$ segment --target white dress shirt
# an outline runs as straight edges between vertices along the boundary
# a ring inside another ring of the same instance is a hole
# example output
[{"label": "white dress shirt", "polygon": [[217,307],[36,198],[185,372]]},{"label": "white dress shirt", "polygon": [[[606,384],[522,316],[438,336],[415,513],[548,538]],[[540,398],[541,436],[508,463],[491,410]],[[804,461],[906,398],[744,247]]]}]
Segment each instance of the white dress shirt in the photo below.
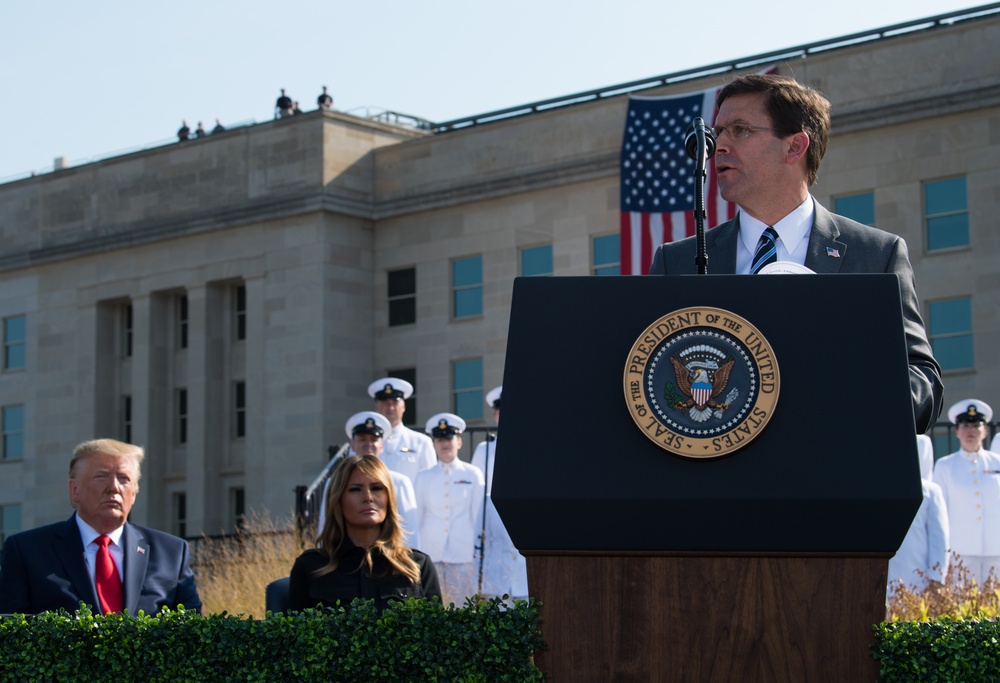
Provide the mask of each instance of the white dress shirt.
[{"label": "white dress shirt", "polygon": [[[83,544],[87,566],[91,580],[95,580],[96,555],[99,547],[93,542],[102,535],[81,519],[79,515],[75,515]],[[120,543],[124,528],[124,525],[107,534],[112,541],[108,546],[108,548],[120,577],[124,583],[124,569],[123,565],[124,555]]]},{"label": "white dress shirt", "polygon": [[[809,195],[804,202],[772,226],[778,234],[779,238],[777,244],[777,261],[790,261],[804,266],[808,250],[808,244],[815,213],[812,195]],[[762,234],[768,226],[750,215],[741,209],[738,214],[739,224],[739,235],[736,258],[736,274],[749,274],[752,260]]]}]

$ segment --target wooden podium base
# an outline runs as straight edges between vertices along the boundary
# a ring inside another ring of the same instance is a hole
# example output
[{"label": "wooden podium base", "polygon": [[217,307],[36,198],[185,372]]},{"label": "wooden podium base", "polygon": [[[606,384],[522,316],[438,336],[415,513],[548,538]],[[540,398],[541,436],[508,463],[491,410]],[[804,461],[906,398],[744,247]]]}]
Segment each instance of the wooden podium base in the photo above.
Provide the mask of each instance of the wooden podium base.
[{"label": "wooden podium base", "polygon": [[536,657],[536,663],[554,683],[694,682],[793,683],[820,681],[876,681],[880,666],[871,656],[872,626],[884,620],[888,554],[834,555],[663,553],[606,554],[534,551],[527,554],[530,594],[541,601],[542,634],[549,648]]}]

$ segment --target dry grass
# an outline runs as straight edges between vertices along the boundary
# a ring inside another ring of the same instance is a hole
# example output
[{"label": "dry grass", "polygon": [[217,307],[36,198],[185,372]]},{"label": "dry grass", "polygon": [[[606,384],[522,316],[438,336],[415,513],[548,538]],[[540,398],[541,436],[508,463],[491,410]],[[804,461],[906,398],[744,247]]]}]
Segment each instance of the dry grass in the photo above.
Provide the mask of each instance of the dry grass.
[{"label": "dry grass", "polygon": [[[205,538],[194,545],[193,567],[205,614],[225,612],[250,618],[262,618],[265,614],[265,592],[267,584],[276,579],[287,576],[296,558],[307,547],[312,547],[312,541],[302,541],[291,520],[278,524],[266,514],[253,513],[238,535],[223,539]],[[958,558],[950,568],[947,583],[932,582],[922,590],[912,586],[898,585],[888,602],[886,616],[887,621],[925,621],[943,616],[958,618],[984,617],[993,619],[1000,618],[1000,581],[993,572],[982,586],[978,585]]]},{"label": "dry grass", "polygon": [[891,621],[926,621],[943,616],[966,619],[979,617],[993,619],[1000,617],[1000,582],[993,570],[982,586],[977,584],[959,558],[949,569],[947,580],[944,584],[930,580],[927,587],[920,591],[914,586],[899,585],[888,602],[886,620]]},{"label": "dry grass", "polygon": [[267,584],[276,579],[287,576],[296,558],[308,546],[300,539],[293,522],[277,523],[265,514],[252,513],[237,535],[222,539],[204,538],[193,546],[194,558],[192,565],[205,614],[225,612],[250,618],[262,618],[265,614],[265,592]]}]

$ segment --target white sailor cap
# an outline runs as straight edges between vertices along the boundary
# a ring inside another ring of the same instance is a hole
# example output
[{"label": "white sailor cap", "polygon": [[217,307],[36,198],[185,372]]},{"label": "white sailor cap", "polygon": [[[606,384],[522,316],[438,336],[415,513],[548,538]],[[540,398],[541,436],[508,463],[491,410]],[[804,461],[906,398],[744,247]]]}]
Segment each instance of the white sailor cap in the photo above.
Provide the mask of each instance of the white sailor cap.
[{"label": "white sailor cap", "polygon": [[362,411],[351,416],[345,424],[345,432],[349,438],[353,438],[354,434],[363,433],[372,434],[377,437],[382,437],[391,430],[391,423],[382,415],[373,411]]},{"label": "white sailor cap", "polygon": [[965,423],[977,423],[982,422],[987,423],[992,420],[993,412],[990,406],[981,400],[975,399],[965,399],[954,404],[948,411],[949,420],[954,424]]},{"label": "white sailor cap", "polygon": [[497,386],[487,393],[486,398],[486,403],[491,407],[497,410],[501,409],[501,402],[502,386]]},{"label": "white sailor cap", "polygon": [[399,378],[389,377],[384,377],[373,382],[369,385],[368,390],[369,395],[376,400],[405,399],[409,397],[413,392],[413,386],[408,382]]},{"label": "white sailor cap", "polygon": [[430,418],[426,423],[424,430],[434,438],[451,438],[459,435],[466,430],[466,422],[460,417],[451,413],[438,413]]}]

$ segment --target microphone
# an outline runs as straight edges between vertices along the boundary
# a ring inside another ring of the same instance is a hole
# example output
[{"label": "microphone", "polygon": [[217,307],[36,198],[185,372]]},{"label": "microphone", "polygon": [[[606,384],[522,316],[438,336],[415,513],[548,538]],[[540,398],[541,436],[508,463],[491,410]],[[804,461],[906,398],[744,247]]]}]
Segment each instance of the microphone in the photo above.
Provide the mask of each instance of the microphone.
[{"label": "microphone", "polygon": [[692,123],[687,130],[685,140],[685,148],[689,157],[696,160],[698,156],[698,145],[699,137],[703,137],[705,143],[706,157],[710,158],[715,154],[716,139],[710,128],[706,126],[704,120],[700,117],[695,117]]}]

